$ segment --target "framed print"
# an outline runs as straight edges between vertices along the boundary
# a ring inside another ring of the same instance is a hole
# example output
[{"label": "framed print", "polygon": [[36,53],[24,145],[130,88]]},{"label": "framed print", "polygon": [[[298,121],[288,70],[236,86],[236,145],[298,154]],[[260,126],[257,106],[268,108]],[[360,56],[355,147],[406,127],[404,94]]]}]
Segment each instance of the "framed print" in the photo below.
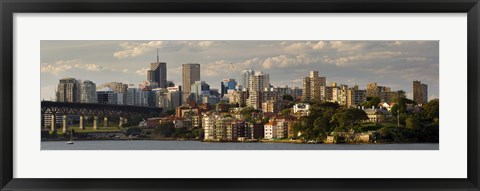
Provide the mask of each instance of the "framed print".
[{"label": "framed print", "polygon": [[196,190],[321,190],[420,189],[479,190],[478,165],[478,64],[479,6],[477,0],[458,1],[337,1],[185,1],[38,1],[2,1],[1,92],[1,190]]}]

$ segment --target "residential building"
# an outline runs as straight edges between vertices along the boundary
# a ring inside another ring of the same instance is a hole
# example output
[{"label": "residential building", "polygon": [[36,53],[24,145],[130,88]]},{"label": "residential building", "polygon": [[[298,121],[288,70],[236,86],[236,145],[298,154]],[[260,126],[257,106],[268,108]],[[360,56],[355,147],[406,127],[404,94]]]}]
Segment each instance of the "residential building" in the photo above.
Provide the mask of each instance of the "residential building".
[{"label": "residential building", "polygon": [[424,104],[428,102],[428,86],[425,84],[423,84],[419,81],[413,81],[413,100],[418,104]]},{"label": "residential building", "polygon": [[321,86],[326,86],[326,77],[319,77],[319,72],[317,71],[310,71],[310,76],[308,77],[303,78],[303,84],[302,101],[313,101],[318,102],[322,101],[322,95]]},{"label": "residential building", "polygon": [[249,90],[250,86],[249,87],[250,83],[250,77],[254,75],[255,72],[252,70],[244,70],[243,72],[242,70],[242,75],[239,83],[243,89],[241,89],[245,91]]},{"label": "residential building", "polygon": [[343,85],[332,87],[332,100],[330,101],[338,103],[340,105],[347,105],[348,93],[348,87],[349,86],[341,84]]},{"label": "residential building", "polygon": [[59,80],[59,82],[56,94],[56,98],[58,102],[72,102],[70,103],[80,102],[80,85],[79,81],[74,78],[64,78]]},{"label": "residential building", "polygon": [[97,103],[96,94],[96,84],[91,81],[87,80],[86,80],[82,82],[80,86],[80,102],[85,103]]},{"label": "residential building", "polygon": [[124,84],[120,82],[111,82],[103,84],[102,84],[97,87],[97,89],[100,89],[109,88],[115,93],[121,93],[124,97],[121,99],[125,101],[125,102],[120,104],[126,104],[126,102],[128,99],[128,84]]},{"label": "residential building", "polygon": [[253,139],[260,139],[264,138],[264,124],[260,123],[247,123],[248,131],[248,138]]},{"label": "residential building", "polygon": [[267,100],[262,103],[262,112],[268,112],[277,113],[282,109],[281,106],[282,106],[281,101]]},{"label": "residential building", "polygon": [[366,90],[360,90],[356,84],[354,87],[348,89],[347,96],[347,107],[355,107],[362,103],[366,101]]},{"label": "residential building", "polygon": [[247,106],[252,107],[256,109],[261,109],[261,104],[263,100],[263,92],[265,88],[269,88],[270,84],[269,83],[269,76],[268,74],[264,74],[261,72],[255,72],[253,76],[250,76],[249,87],[249,95],[247,101]]},{"label": "residential building", "polygon": [[310,106],[311,108],[310,104],[306,103],[298,103],[293,106],[293,110],[294,114],[301,116],[308,116],[310,112]]},{"label": "residential building", "polygon": [[276,137],[277,123],[276,121],[271,121],[264,125],[264,139],[272,139],[276,138]]},{"label": "residential building", "polygon": [[381,123],[390,121],[392,116],[390,112],[389,113],[386,109],[380,108],[380,109],[373,107],[372,108],[364,109],[364,110],[367,114],[368,119],[367,122],[370,122]]}]

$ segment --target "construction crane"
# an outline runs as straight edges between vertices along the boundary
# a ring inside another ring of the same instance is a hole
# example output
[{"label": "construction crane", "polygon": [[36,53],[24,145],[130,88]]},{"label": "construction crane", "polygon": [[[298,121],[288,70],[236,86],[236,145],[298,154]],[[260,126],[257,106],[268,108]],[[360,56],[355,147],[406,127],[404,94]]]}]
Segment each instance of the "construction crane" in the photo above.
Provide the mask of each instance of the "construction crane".
[{"label": "construction crane", "polygon": [[240,79],[238,74],[235,70],[234,64],[232,63],[230,63],[231,69],[231,73],[234,73],[235,77],[236,75],[236,80],[238,80],[239,82]]}]

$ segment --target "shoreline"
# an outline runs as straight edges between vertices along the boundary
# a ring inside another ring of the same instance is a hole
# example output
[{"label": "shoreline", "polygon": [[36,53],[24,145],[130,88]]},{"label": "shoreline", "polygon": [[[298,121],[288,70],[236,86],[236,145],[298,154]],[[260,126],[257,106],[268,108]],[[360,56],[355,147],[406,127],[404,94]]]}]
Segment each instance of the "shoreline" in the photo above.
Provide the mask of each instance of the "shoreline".
[{"label": "shoreline", "polygon": [[[74,140],[79,142],[86,141],[189,141],[207,143],[219,143],[217,144],[226,143],[273,143],[296,144],[313,144],[336,145],[362,145],[373,144],[371,145],[378,144],[432,144],[440,144],[437,142],[387,142],[365,143],[309,143],[297,141],[281,140],[270,140],[248,141],[243,142],[239,141],[214,141],[206,140],[208,141],[193,139],[77,139],[79,140]],[[54,139],[56,140],[41,140],[41,142],[64,142],[69,140],[58,139]]]}]

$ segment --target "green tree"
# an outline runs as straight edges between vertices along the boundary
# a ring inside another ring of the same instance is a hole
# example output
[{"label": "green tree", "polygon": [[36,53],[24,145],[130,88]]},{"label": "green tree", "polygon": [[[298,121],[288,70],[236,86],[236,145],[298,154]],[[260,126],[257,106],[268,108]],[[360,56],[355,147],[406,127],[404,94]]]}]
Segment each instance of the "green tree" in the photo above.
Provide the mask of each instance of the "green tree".
[{"label": "green tree", "polygon": [[366,112],[360,109],[354,108],[348,108],[346,109],[341,110],[343,111],[338,112],[332,116],[332,122],[336,123],[340,130],[345,130],[349,129],[358,128],[360,127],[360,122],[368,119]]},{"label": "green tree", "polygon": [[418,119],[414,116],[408,116],[405,121],[406,125],[406,127],[411,129],[415,128],[419,128],[420,126],[420,120]]},{"label": "green tree", "polygon": [[158,126],[154,128],[154,133],[160,136],[165,137],[171,137],[175,131],[175,127],[173,123],[163,123]]},{"label": "green tree", "polygon": [[422,111],[422,115],[424,119],[433,121],[434,119],[438,119],[439,117],[439,100],[437,99],[435,99],[430,101],[424,105],[423,104]]},{"label": "green tree", "polygon": [[135,136],[140,135],[142,131],[140,128],[136,127],[131,127],[133,128],[128,128],[128,130],[124,133],[128,136],[130,135]]},{"label": "green tree", "polygon": [[284,100],[293,101],[293,97],[290,95],[286,94],[282,96],[283,101]]},{"label": "green tree", "polygon": [[282,114],[280,115],[286,116],[290,114],[291,112],[291,110],[289,109],[283,109],[280,113]]},{"label": "green tree", "polygon": [[172,109],[173,110],[166,110],[165,113],[167,115],[175,115],[176,111]]}]

